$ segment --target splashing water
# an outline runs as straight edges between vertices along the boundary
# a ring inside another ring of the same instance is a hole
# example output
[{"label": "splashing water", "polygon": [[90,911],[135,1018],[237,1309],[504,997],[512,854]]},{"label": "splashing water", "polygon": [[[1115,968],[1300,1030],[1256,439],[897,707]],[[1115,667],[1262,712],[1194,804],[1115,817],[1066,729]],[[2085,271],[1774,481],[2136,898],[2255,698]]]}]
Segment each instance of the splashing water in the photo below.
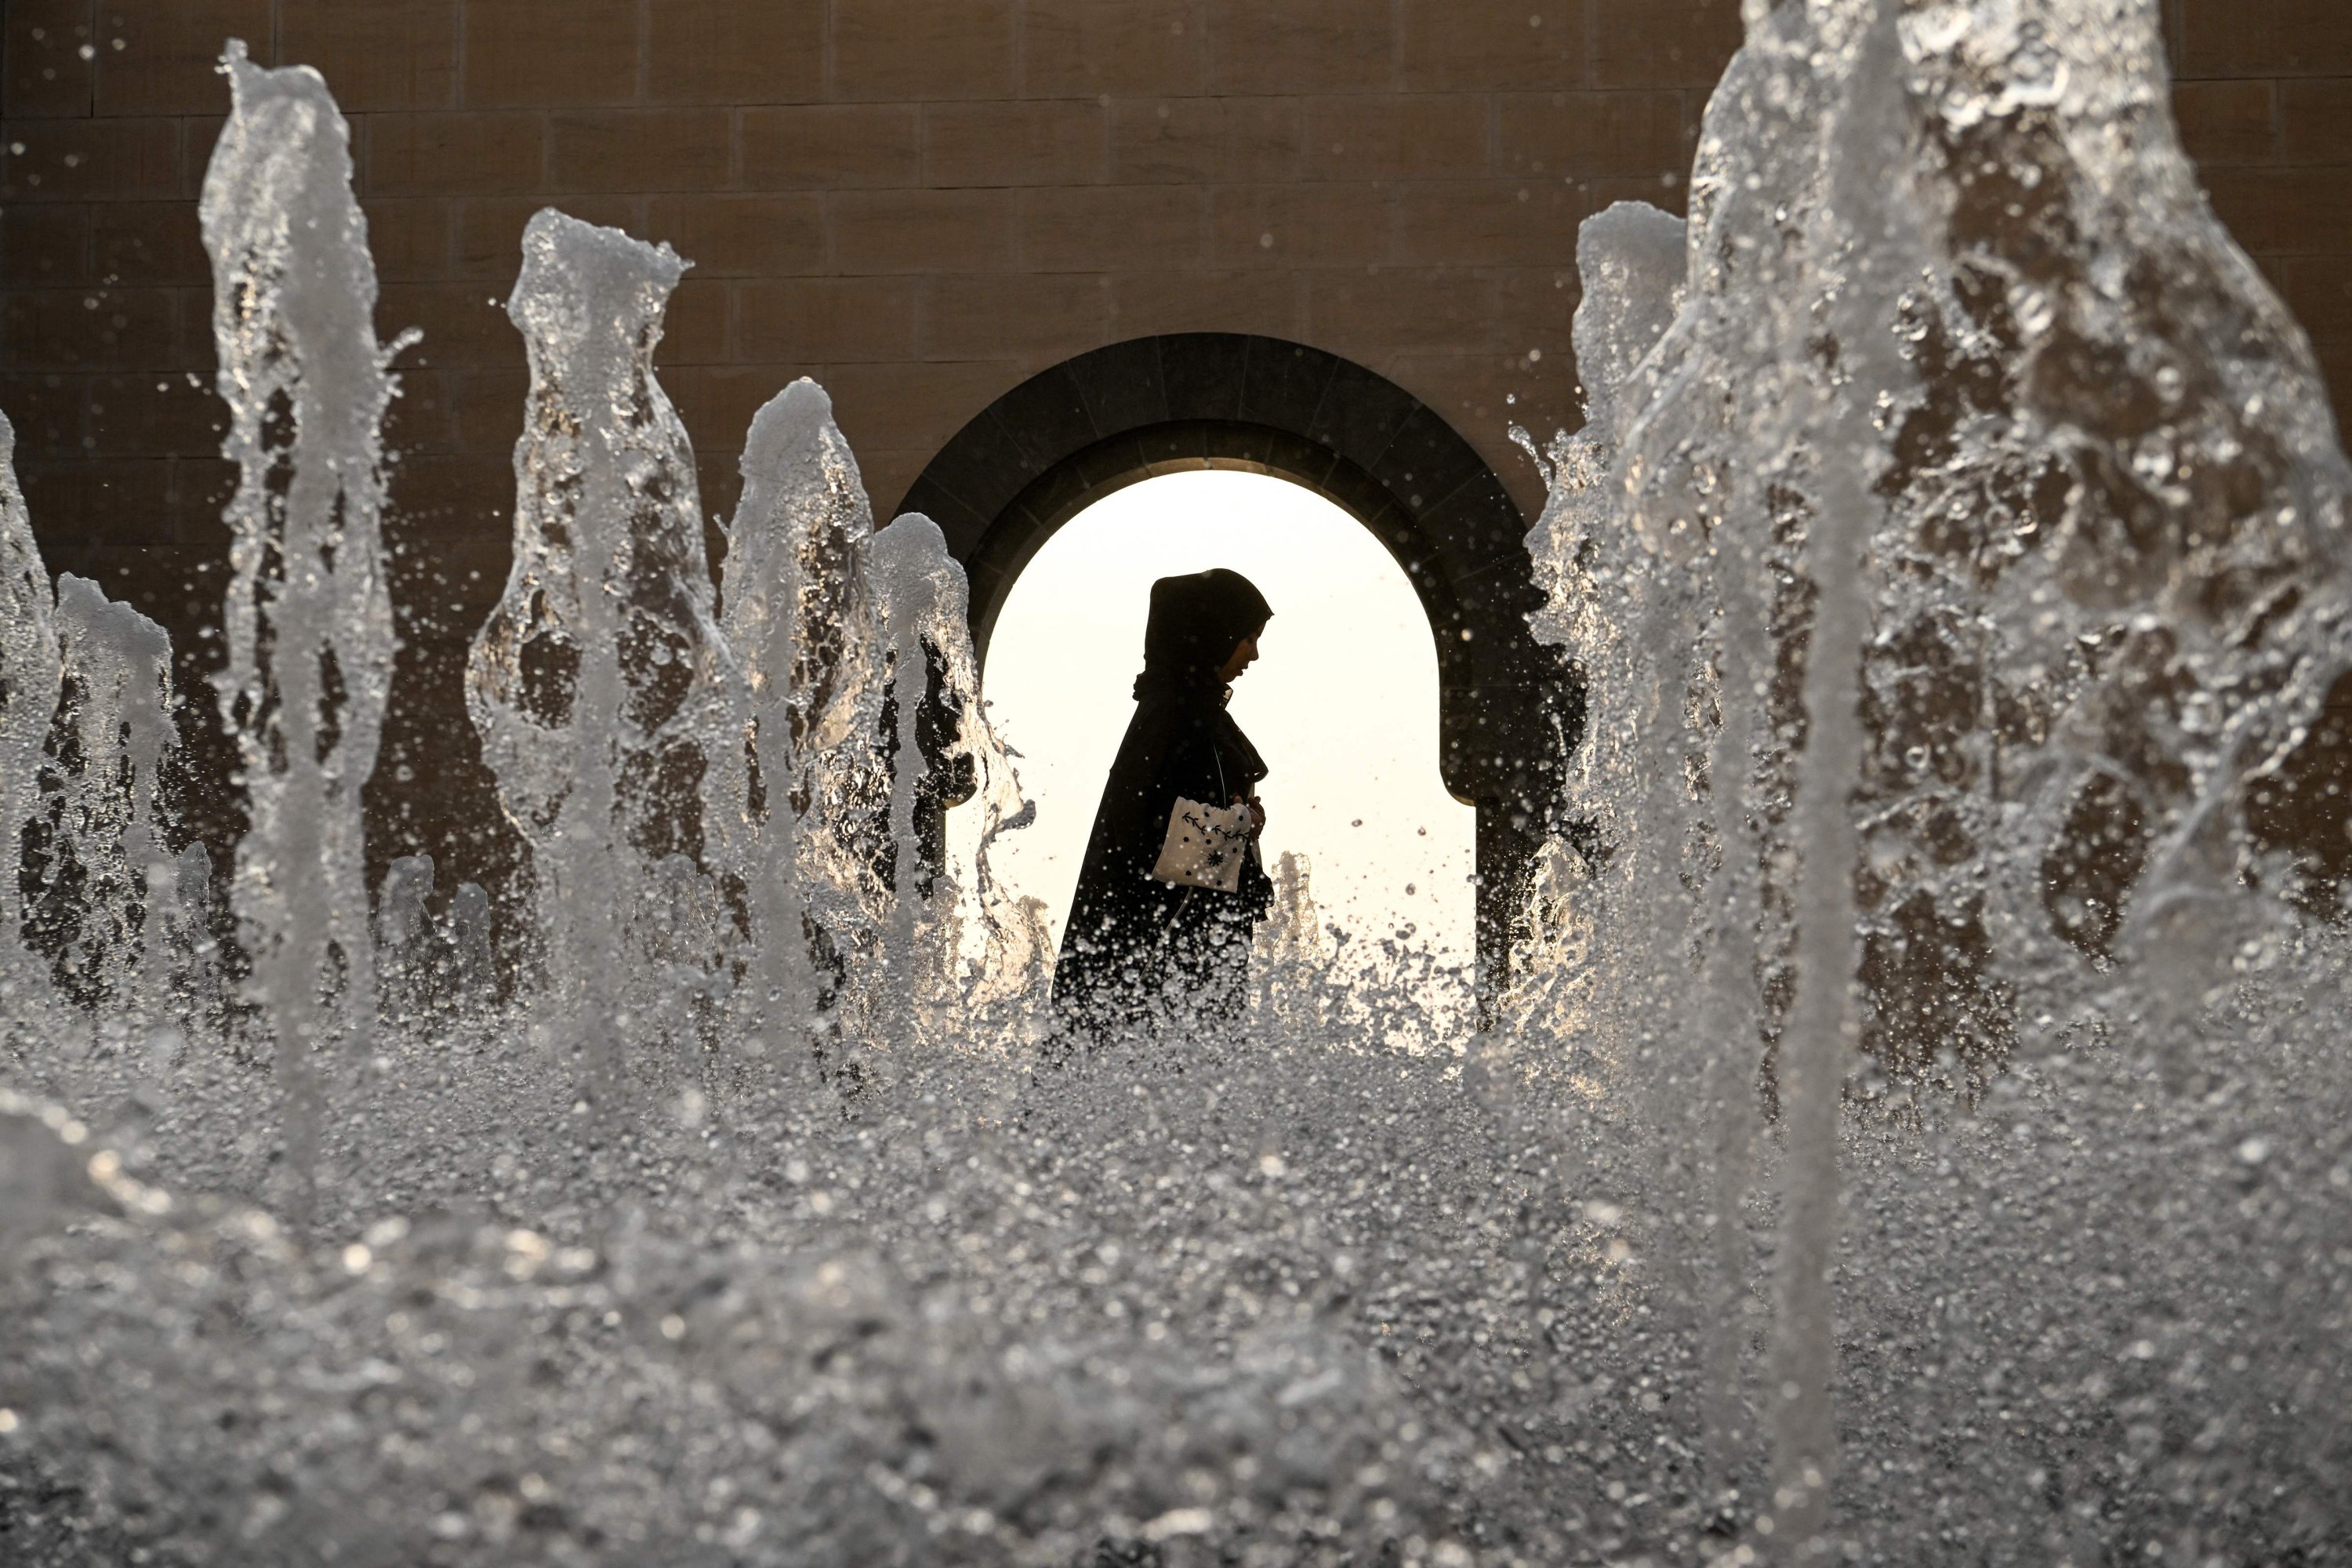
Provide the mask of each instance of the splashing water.
[{"label": "splashing water", "polygon": [[383,497],[379,428],[393,389],[372,323],[377,289],[362,214],[352,193],[348,129],[316,72],[255,68],[238,44],[227,55],[233,107],[205,178],[198,215],[214,272],[217,384],[232,413],[224,453],[239,466],[239,486],[228,507],[233,580],[224,608],[228,658],[219,693],[225,722],[238,742],[252,826],[240,845],[233,898],[259,994],[276,1019],[277,1087],[285,1107],[288,1207],[299,1226],[314,1205],[320,1108],[315,1055],[333,1043],[321,994],[335,994],[351,1049],[367,1049],[376,1004],[362,847],[362,790],[373,769],[394,656],[391,609],[379,530]]},{"label": "splashing water", "polygon": [[[1552,449],[1555,500],[1530,543],[1556,574],[1543,633],[1568,644],[1615,702],[1578,763],[1591,838],[1545,934],[1571,962],[1521,1017],[1575,1021],[1620,1048],[1612,1071],[1689,1166],[1679,1205],[1713,1236],[1709,1468],[1736,1478],[1747,1418],[1731,1320],[1751,1263],[1735,1215],[1749,1173],[1753,1083],[1777,1097],[1780,1201],[1769,1399],[1780,1538],[1823,1539],[1841,1427],[1885,1430],[1881,1406],[1839,1417],[1862,1357],[1835,1337],[1830,1287],[1842,1212],[1902,1231],[1883,1157],[1840,1199],[1840,1118],[1942,1123],[1937,1087],[2033,1099],[2036,1114],[2063,1120],[2045,1085],[2106,1070],[2116,1096],[2151,1049],[2233,1099],[2251,1020],[2213,1017],[2231,977],[2321,936],[2278,928],[2256,890],[2281,879],[2246,815],[2248,784],[2278,768],[2343,663],[2342,463],[2308,347],[2203,207],[2165,115],[2154,12],[2147,6],[1783,6],[1759,19],[1710,106],[1694,178],[1688,279],[1670,325],[1632,274],[1666,242],[1665,219],[1622,209],[1587,225],[1587,269],[1606,289],[1580,313],[1578,344],[1605,419]],[[2127,1114],[2102,1123],[2095,1141],[2135,1148],[2161,1134]],[[2069,1247],[2010,1279],[2019,1302]],[[1696,992],[1658,988],[1686,962],[1709,977]],[[2023,1348],[1991,1374],[2004,1385],[2034,1359]]]},{"label": "splashing water", "polygon": [[40,558],[14,468],[15,428],[0,415],[0,845],[7,846],[6,874],[0,874],[0,990],[18,1004],[39,989],[20,944],[25,918],[20,878],[14,874],[19,845],[37,809],[40,758],[59,700],[62,674],[53,626],[55,593]]},{"label": "splashing water", "polygon": [[507,307],[528,348],[532,378],[524,431],[516,447],[515,560],[501,601],[476,639],[467,673],[467,699],[508,816],[531,847],[550,990],[569,1004],[563,1018],[584,1100],[608,1109],[623,1093],[623,1040],[632,1008],[656,1005],[624,985],[628,945],[647,940],[636,920],[653,896],[652,872],[669,855],[703,855],[702,792],[708,773],[739,764],[723,730],[737,676],[718,627],[691,455],[684,428],[652,370],[663,310],[684,268],[673,252],[547,210],[526,227],[522,272]]},{"label": "splashing water", "polygon": [[873,532],[871,511],[853,455],[832,417],[830,400],[814,382],[802,380],[786,388],[755,415],[741,461],[744,489],[727,537],[722,633],[742,670],[746,763],[741,799],[713,812],[728,868],[749,890],[756,964],[751,994],[756,1015],[786,1028],[818,1012],[818,967],[807,938],[817,931],[846,931],[865,914],[856,847],[836,833],[856,783],[845,775],[857,743],[880,721],[875,627],[859,557]]},{"label": "splashing water", "polygon": [[[897,519],[876,535],[866,563],[876,591],[884,667],[889,673],[881,756],[888,765],[887,845],[881,855],[891,912],[884,946],[886,984],[934,1010],[960,1011],[1005,997],[1034,997],[1042,973],[1035,962],[1036,930],[988,870],[988,847],[1025,811],[1009,758],[986,722],[977,700],[978,666],[969,628],[967,582],[936,524],[917,513]],[[942,816],[946,807],[969,802],[979,829],[967,845],[950,841]],[[901,762],[938,757],[919,771]]]},{"label": "splashing water", "polygon": [[[17,950],[45,931],[11,876],[0,1126],[0,1519],[16,1561],[698,1563],[2340,1562],[2352,1552],[2352,1079],[2336,1033],[2352,971],[2312,878],[2344,831],[2314,718],[2345,668],[2344,463],[2307,345],[2199,196],[2167,114],[2154,9],[2137,0],[1821,1],[1762,7],[1707,112],[1685,222],[1626,205],[1584,226],[1576,342],[1589,421],[1538,448],[1552,494],[1529,542],[1547,637],[1574,657],[1593,702],[1497,1027],[1465,1040],[1395,976],[1334,989],[1304,866],[1285,863],[1244,1029],[1045,1066],[1041,921],[990,879],[986,850],[1026,809],[979,700],[961,574],[924,518],[874,530],[854,459],[814,384],[788,386],[753,422],[719,581],[704,562],[692,457],[651,363],[677,257],[550,212],[532,221],[509,310],[531,355],[511,577],[468,668],[468,704],[533,871],[523,972],[497,976],[483,889],[433,914],[429,860],[398,861],[368,915],[355,812],[385,693],[377,427],[389,390],[340,120],[314,75],[231,65],[236,106],[206,187],[239,490],[228,713],[255,812],[233,895],[259,1005],[215,998],[204,847],[169,850],[166,649],[126,610],[40,570],[15,483],[0,468],[0,824],[37,871],[50,824],[75,823],[73,864],[102,867],[69,987]],[[172,1032],[169,1050],[120,1051],[130,1017]]]},{"label": "splashing water", "polygon": [[165,1000],[168,952],[158,936],[160,893],[171,866],[163,847],[168,826],[159,795],[164,761],[177,737],[173,725],[169,638],[161,626],[125,605],[110,601],[97,584],[68,574],[59,575],[54,620],[62,688],[57,721],[62,733],[60,790],[49,847],[49,879],[72,888],[54,936],[74,991],[133,1020],[152,1016]]}]

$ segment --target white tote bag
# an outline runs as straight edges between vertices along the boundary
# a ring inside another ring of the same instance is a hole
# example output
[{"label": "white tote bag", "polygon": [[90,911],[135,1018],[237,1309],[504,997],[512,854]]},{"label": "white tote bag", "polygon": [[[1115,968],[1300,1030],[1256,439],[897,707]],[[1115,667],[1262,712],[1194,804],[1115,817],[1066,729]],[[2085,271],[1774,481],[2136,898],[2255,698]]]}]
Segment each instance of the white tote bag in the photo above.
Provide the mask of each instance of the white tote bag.
[{"label": "white tote bag", "polygon": [[1223,808],[1180,796],[1174,803],[1164,843],[1151,874],[1156,879],[1181,886],[1228,892],[1236,892],[1255,820],[1247,803]]}]

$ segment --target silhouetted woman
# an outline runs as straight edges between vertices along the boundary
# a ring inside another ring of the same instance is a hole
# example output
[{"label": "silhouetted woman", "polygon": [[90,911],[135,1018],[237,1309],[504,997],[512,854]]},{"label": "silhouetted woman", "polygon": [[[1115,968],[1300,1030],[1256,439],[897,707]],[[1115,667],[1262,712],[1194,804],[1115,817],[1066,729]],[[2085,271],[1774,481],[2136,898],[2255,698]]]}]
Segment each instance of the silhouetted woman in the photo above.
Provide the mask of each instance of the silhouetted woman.
[{"label": "silhouetted woman", "polygon": [[1055,1003],[1077,1032],[1101,1042],[1158,1023],[1235,1018],[1244,1005],[1253,931],[1270,907],[1272,888],[1251,842],[1235,892],[1172,885],[1152,878],[1179,796],[1215,806],[1249,803],[1258,829],[1265,820],[1255,791],[1268,769],[1226,710],[1232,682],[1257,657],[1256,639],[1272,613],[1257,589],[1237,572],[1216,570],[1156,581],[1150,595],[1143,670],[1134,686],[1137,707],[1105,786],[1064,938],[1055,981]]}]

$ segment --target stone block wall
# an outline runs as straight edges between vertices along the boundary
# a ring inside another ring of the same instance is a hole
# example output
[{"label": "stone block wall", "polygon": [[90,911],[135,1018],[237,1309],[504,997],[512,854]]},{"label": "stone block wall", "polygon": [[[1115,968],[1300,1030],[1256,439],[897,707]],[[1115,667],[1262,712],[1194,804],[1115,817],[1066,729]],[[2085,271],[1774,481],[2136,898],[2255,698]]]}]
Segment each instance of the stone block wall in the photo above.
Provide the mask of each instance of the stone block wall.
[{"label": "stone block wall", "polygon": [[2352,7],[2333,0],[2168,0],[2168,16],[2176,79],[2175,106],[2188,150],[2197,162],[2216,210],[2239,241],[2263,267],[2313,339],[2340,410],[2352,405]]},{"label": "stone block wall", "polygon": [[[1208,329],[1310,342],[1386,374],[1454,423],[1533,513],[1540,486],[1505,433],[1574,423],[1574,233],[1584,216],[1628,196],[1678,209],[1700,110],[1740,34],[1737,0],[7,0],[0,79],[0,404],[19,428],[19,468],[51,567],[90,574],[167,623],[198,671],[218,599],[226,492],[194,200],[226,97],[212,61],[234,35],[261,61],[318,66],[348,113],[383,285],[382,332],[421,327],[392,426],[404,684],[378,789],[383,855],[432,847],[486,797],[457,698],[461,650],[502,580],[524,374],[520,341],[499,310],[527,216],[544,204],[672,243],[697,264],[675,299],[660,363],[700,455],[706,510],[732,507],[740,440],[754,407],[797,374],[824,382],[885,514],[962,422],[1035,370],[1121,338]],[[2352,9],[2338,0],[2165,0],[2183,125],[2221,212],[2308,325],[2340,393],[2352,377]]]}]

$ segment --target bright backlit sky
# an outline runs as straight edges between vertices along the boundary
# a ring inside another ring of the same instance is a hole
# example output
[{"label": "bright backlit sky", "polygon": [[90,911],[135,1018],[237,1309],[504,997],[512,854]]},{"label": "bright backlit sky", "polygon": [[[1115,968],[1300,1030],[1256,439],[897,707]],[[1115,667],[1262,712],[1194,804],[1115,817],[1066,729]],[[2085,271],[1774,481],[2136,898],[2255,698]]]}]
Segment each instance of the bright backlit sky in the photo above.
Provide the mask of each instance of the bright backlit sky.
[{"label": "bright backlit sky", "polygon": [[1038,804],[1036,825],[1001,840],[991,863],[1013,889],[1045,900],[1058,942],[1104,781],[1133,709],[1131,684],[1139,668],[1150,585],[1158,577],[1223,565],[1249,576],[1275,608],[1256,664],[1235,683],[1232,713],[1267,760],[1265,857],[1270,868],[1286,849],[1306,855],[1324,921],[1370,941],[1410,926],[1414,944],[1466,967],[1474,952],[1474,812],[1445,793],[1437,770],[1437,668],[1431,630],[1404,572],[1358,521],[1316,493],[1276,478],[1222,469],[1163,476],[1112,493],[1058,531],[1015,583],[994,631],[983,671],[983,692],[999,733],[1017,752],[1023,790]]}]

